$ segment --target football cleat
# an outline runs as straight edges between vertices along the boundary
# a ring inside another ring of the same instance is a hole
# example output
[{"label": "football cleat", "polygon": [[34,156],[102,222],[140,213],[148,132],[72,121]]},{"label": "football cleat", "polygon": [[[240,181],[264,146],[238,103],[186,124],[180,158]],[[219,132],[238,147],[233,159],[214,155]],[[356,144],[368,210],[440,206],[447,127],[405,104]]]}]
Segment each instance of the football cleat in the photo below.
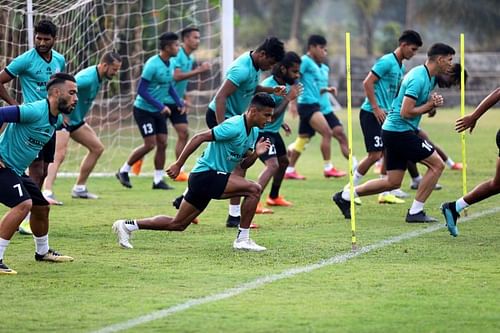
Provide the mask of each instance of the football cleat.
[{"label": "football cleat", "polygon": [[410,197],[409,196],[409,194],[403,191],[399,188],[400,189],[397,189],[390,191],[390,193],[398,198],[402,199]]},{"label": "football cleat", "polygon": [[337,192],[332,198],[332,199],[341,211],[345,218],[347,219],[351,219],[350,204],[350,202],[342,198],[342,192]]},{"label": "football cleat", "polygon": [[32,233],[30,225],[29,218],[27,218],[23,220],[19,226],[18,229],[19,234],[24,235],[32,235]]},{"label": "football cleat", "polygon": [[44,190],[42,193],[45,199],[49,204],[50,205],[63,205],[63,202],[57,200],[53,192],[52,191]]},{"label": "football cleat", "polygon": [[172,201],[172,205],[178,210],[179,209],[181,204],[184,197],[184,195],[181,195],[177,197]]},{"label": "football cleat", "polygon": [[11,269],[6,265],[4,264],[2,259],[0,259],[0,276],[1,274],[5,274],[14,275],[18,273],[15,270]]},{"label": "football cleat", "polygon": [[226,227],[233,228],[235,228],[239,226],[240,220],[240,216],[235,217],[235,216],[228,215],[228,217],[226,221]]},{"label": "football cleat", "polygon": [[255,214],[272,214],[274,213],[272,209],[267,208],[263,207],[263,205],[259,202],[256,208],[256,210]]},{"label": "football cleat", "polygon": [[436,218],[428,216],[423,210],[415,214],[410,214],[409,209],[406,216],[406,222],[411,223],[428,223],[439,222]]},{"label": "football cleat", "polygon": [[286,172],[284,178],[284,179],[299,180],[305,180],[306,178],[306,177],[299,174],[295,171],[291,172]]},{"label": "football cleat", "polygon": [[35,252],[35,260],[38,261],[59,262],[70,262],[74,260],[73,258],[69,256],[63,255],[49,248],[48,252],[42,255]]},{"label": "football cleat", "polygon": [[441,211],[444,216],[446,223],[446,225],[449,231],[452,236],[457,237],[458,235],[457,221],[460,216],[458,212],[456,210],[455,202],[446,202],[441,205]]},{"label": "football cleat", "polygon": [[268,197],[266,201],[266,204],[269,206],[281,206],[285,207],[292,206],[292,203],[284,199],[284,197],[280,196],[279,196],[275,198]]},{"label": "football cleat", "polygon": [[72,190],[72,198],[89,199],[97,199],[99,198],[98,195],[88,192],[88,190],[86,189],[82,191]]},{"label": "football cleat", "polygon": [[[417,190],[419,186],[420,183],[416,183],[412,182],[410,186],[411,189],[413,190]],[[435,187],[434,185],[434,190],[441,190],[443,186],[438,183],[436,183]]]},{"label": "football cleat", "polygon": [[332,168],[328,170],[324,170],[324,177],[328,178],[333,177],[337,178],[346,176],[348,174],[344,171],[342,171],[332,167]]},{"label": "football cleat", "polygon": [[255,243],[253,240],[249,239],[242,239],[240,240],[236,239],[233,243],[233,248],[236,250],[241,250],[248,251],[259,252],[267,250],[266,248]]},{"label": "football cleat", "polygon": [[360,198],[360,197],[355,197],[354,199],[354,203],[359,206],[363,205],[362,204],[362,202]]},{"label": "football cleat", "polygon": [[112,226],[112,230],[117,234],[118,242],[121,247],[127,249],[132,249],[133,247],[130,241],[131,236],[131,232],[126,228],[125,223],[126,220],[118,220],[114,222]]},{"label": "football cleat", "polygon": [[183,182],[188,181],[189,176],[186,172],[182,171],[181,171],[177,177],[176,176],[175,181],[179,182]]},{"label": "football cleat", "polygon": [[175,188],[169,185],[165,182],[163,180],[158,183],[154,183],[153,181],[152,189],[170,190],[174,189]]},{"label": "football cleat", "polygon": [[406,202],[392,194],[379,194],[378,199],[378,203],[381,204],[401,204]]},{"label": "football cleat", "polygon": [[132,185],[129,178],[129,174],[126,172],[122,172],[118,171],[115,175],[116,177],[123,186],[127,188],[132,188]]}]

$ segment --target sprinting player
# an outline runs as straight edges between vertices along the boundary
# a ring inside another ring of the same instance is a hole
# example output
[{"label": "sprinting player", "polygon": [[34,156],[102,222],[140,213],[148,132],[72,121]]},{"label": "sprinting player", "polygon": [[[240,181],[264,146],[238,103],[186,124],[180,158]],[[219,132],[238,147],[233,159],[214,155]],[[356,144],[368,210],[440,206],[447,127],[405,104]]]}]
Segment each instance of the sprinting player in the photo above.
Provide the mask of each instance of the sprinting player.
[{"label": "sprinting player", "polygon": [[[455,50],[451,47],[442,43],[436,43],[428,50],[425,64],[413,68],[404,78],[396,98],[382,126],[382,139],[384,144],[387,173],[387,178],[371,180],[355,187],[354,197],[375,194],[399,188],[409,161],[420,162],[426,165],[428,169],[423,178],[417,191],[415,199],[406,216],[406,222],[411,223],[436,222],[436,219],[427,215],[424,210],[424,203],[432,192],[444,168],[444,164],[432,145],[418,136],[417,132],[422,115],[431,112],[435,112],[435,108],[441,107],[444,102],[443,97],[435,93],[431,94],[436,84],[436,76],[448,72],[452,66],[452,60]],[[345,217],[350,219],[350,197],[349,188],[344,188],[344,190],[335,194],[333,199]]]},{"label": "sprinting player", "polygon": [[[283,42],[275,37],[269,37],[254,51],[246,52],[233,61],[226,74],[226,78],[217,92],[214,98],[210,103],[206,115],[206,122],[208,127],[212,128],[224,121],[224,120],[233,116],[243,114],[248,107],[253,95],[258,92],[265,92],[271,94],[283,95],[287,92],[285,86],[277,86],[273,88],[261,86],[258,84],[261,72],[271,69],[275,64],[283,59],[285,53]],[[226,223],[226,227],[238,227],[240,219],[240,200],[236,196],[230,199],[229,214]],[[176,208],[180,207],[183,195],[174,199],[173,204]],[[240,169],[237,165],[234,171],[237,175],[244,177],[245,171]]]},{"label": "sprinting player", "polygon": [[[402,61],[411,59],[422,45],[422,40],[418,32],[411,30],[405,30],[398,39],[399,45],[394,51],[383,56],[377,60],[364,80],[363,85],[366,97],[361,107],[359,115],[360,123],[367,153],[367,156],[360,160],[353,174],[353,180],[354,186],[358,185],[371,166],[375,164],[382,157],[384,149],[384,144],[381,134],[382,125],[391,107],[392,102],[396,98],[401,81],[405,72],[405,67]],[[403,203],[405,202],[388,191],[384,191],[378,195],[378,203]],[[385,178],[386,176],[383,171],[380,177]]]},{"label": "sprinting player", "polygon": [[[500,128],[496,135],[496,142],[499,152],[496,164],[496,171],[494,177],[478,185],[471,191],[464,196],[453,202],[446,202],[441,205],[441,210],[444,216],[448,230],[453,237],[458,236],[457,220],[460,216],[460,212],[469,206],[499,193],[500,193]],[[500,99],[500,88],[497,88],[481,101],[472,114],[464,116],[456,121],[456,127],[457,132],[462,132],[468,129],[472,132],[479,118],[497,103]]]},{"label": "sprinting player", "polygon": [[210,142],[190,173],[187,192],[175,217],[161,216],[136,220],[117,220],[113,225],[113,230],[117,234],[119,245],[125,248],[133,248],[130,239],[131,233],[138,230],[156,230],[183,231],[207,206],[211,199],[224,199],[243,196],[241,222],[237,236],[232,247],[237,250],[262,251],[267,249],[257,244],[249,238],[249,228],[262,192],[261,186],[232,172],[238,164],[244,169],[251,166],[259,156],[266,153],[270,146],[270,142],[262,138],[258,141],[259,128],[264,128],[265,124],[270,122],[275,104],[271,96],[265,93],[258,93],[252,98],[249,109],[242,115],[232,117],[211,129],[197,134],[189,141],[177,161],[170,165],[166,173],[173,179],[178,176],[181,168],[191,154],[204,142]]},{"label": "sprinting player", "polygon": [[[181,31],[182,44],[176,57],[174,58],[175,68],[173,77],[175,81],[174,86],[178,96],[184,99],[189,79],[212,69],[210,63],[205,62],[193,69],[195,61],[192,53],[199,48],[200,40],[200,30],[196,27],[188,27]],[[171,121],[173,126],[177,133],[177,140],[175,148],[176,159],[178,158],[187,142],[189,136],[188,129],[187,106],[181,109],[177,105],[174,99],[169,95],[166,100],[166,104],[170,108],[171,113],[168,117]],[[175,181],[188,181],[188,174],[182,169]]]},{"label": "sprinting player", "polygon": [[103,80],[111,80],[118,72],[122,63],[121,56],[115,52],[107,52],[101,58],[99,64],[88,67],[82,70],[75,75],[78,89],[78,103],[75,110],[69,115],[69,124],[63,124],[62,129],[56,132],[56,150],[54,162],[49,165],[48,174],[44,184],[45,185],[44,196],[57,201],[52,190],[60,166],[64,160],[70,138],[87,148],[88,152],[81,164],[79,174],[75,184],[72,190],[72,198],[97,199],[98,195],[88,192],[86,185],[89,176],[104,150],[104,146],[94,131],[84,120],[91,107],[93,102],[99,91]]},{"label": "sprinting player", "polygon": [[49,248],[48,238],[50,205],[42,195],[38,185],[24,173],[26,169],[54,134],[56,128],[62,121],[61,113],[68,114],[73,110],[78,100],[76,83],[74,77],[65,73],[56,73],[44,86],[48,93],[48,98],[20,105],[13,105],[0,108],[0,128],[4,122],[9,123],[0,137],[0,202],[11,209],[0,219],[0,274],[17,274],[3,262],[4,253],[14,233],[26,215],[31,211],[30,223],[35,243],[35,261],[63,262],[72,261],[71,257],[62,255]]},{"label": "sprinting player", "polygon": [[[48,20],[40,20],[36,25],[34,29],[35,35],[34,48],[27,51],[12,60],[12,61],[0,74],[0,97],[6,101],[9,105],[18,105],[19,103],[8,94],[4,85],[17,77],[20,83],[23,99],[23,103],[29,103],[47,98],[47,92],[46,85],[52,75],[65,70],[65,60],[63,56],[53,49],[57,33],[57,28],[55,24]],[[45,178],[47,174],[48,165],[53,162],[54,158],[56,137],[54,136],[39,153],[29,167],[29,175],[32,180],[41,189]],[[31,234],[29,228],[30,222],[26,219],[20,226],[19,231],[25,234]]]},{"label": "sprinting player", "polygon": [[[292,206],[291,202],[287,201],[284,197],[279,195],[281,185],[288,163],[287,150],[279,131],[282,126],[288,134],[291,128],[284,121],[285,112],[290,102],[296,99],[302,90],[301,84],[297,82],[299,75],[301,59],[295,52],[288,52],[280,62],[273,67],[272,75],[261,82],[261,85],[267,87],[286,86],[287,92],[285,97],[273,95],[272,96],[277,106],[273,113],[272,122],[267,124],[260,132],[259,136],[269,140],[271,145],[267,152],[259,157],[265,163],[265,167],[258,177],[258,182],[264,190],[272,177],[273,179],[270,193],[266,200],[267,206]],[[265,213],[265,208],[259,203],[256,213]]]},{"label": "sprinting player", "polygon": [[311,35],[308,40],[308,49],[307,54],[303,55],[300,70],[300,82],[302,83],[304,91],[297,99],[298,111],[300,117],[298,134],[297,138],[290,148],[290,162],[285,174],[285,179],[305,179],[305,177],[297,173],[295,169],[295,164],[300,154],[304,151],[305,145],[309,142],[310,138],[315,132],[319,132],[322,137],[320,147],[324,162],[324,177],[340,177],[345,176],[345,172],[340,172],[334,168],[331,163],[331,147],[332,131],[326,119],[321,112],[321,93],[323,78],[324,76],[321,70],[321,64],[325,61],[327,52],[326,49],[327,41],[323,36],[317,35]]},{"label": "sprinting player", "polygon": [[124,187],[132,188],[129,176],[132,165],[155,148],[153,189],[167,190],[174,189],[164,181],[164,168],[166,156],[167,140],[167,117],[171,115],[172,111],[166,104],[168,95],[173,97],[179,108],[183,108],[183,103],[179,98],[173,86],[174,63],[171,59],[176,56],[179,50],[178,35],[172,32],[165,32],[159,38],[160,53],[148,59],[143,69],[138,89],[138,94],[135,100],[133,114],[144,141],[142,145],[134,149],[126,161],[116,174],[117,179]]}]

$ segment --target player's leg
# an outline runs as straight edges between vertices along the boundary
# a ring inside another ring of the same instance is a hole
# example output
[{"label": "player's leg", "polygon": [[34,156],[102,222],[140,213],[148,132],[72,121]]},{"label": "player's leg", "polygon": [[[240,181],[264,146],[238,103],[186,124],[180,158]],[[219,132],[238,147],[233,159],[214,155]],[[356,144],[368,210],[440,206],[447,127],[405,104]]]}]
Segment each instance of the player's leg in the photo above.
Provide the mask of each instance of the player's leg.
[{"label": "player's leg", "polygon": [[[232,196],[229,201],[229,211],[228,216],[226,222],[226,227],[238,227],[240,223],[241,215],[241,201],[240,197]],[[238,164],[232,173],[236,176],[244,179],[246,175],[246,169],[242,169]]]},{"label": "player's leg", "polygon": [[[187,143],[189,136],[188,120],[187,113],[182,113],[176,105],[172,105],[168,105],[171,110],[171,115],[169,116],[177,135],[177,140],[175,148],[175,155],[177,159]],[[175,181],[188,181],[188,174],[184,170],[184,165]]]},{"label": "player's leg", "polygon": [[55,149],[54,162],[49,164],[48,169],[47,176],[44,182],[44,190],[43,194],[49,199],[56,201],[53,191],[53,185],[57,176],[58,171],[65,158],[70,136],[70,134],[67,130],[64,129],[56,131],[56,145]]},{"label": "player's leg", "polygon": [[174,189],[164,181],[164,173],[166,156],[167,142],[167,134],[161,133],[156,135],[156,148],[154,158],[154,167],[155,167],[153,183],[152,188],[155,189],[169,190]]},{"label": "player's leg", "polygon": [[286,170],[289,164],[286,147],[280,134],[276,132],[274,144],[276,152],[277,157],[278,167],[274,174],[270,192],[268,197],[266,201],[267,205],[272,206],[290,206],[293,204],[291,202],[287,201],[284,197],[279,195],[280,188],[285,175]]},{"label": "player's leg", "polygon": [[444,151],[440,146],[431,141],[427,133],[421,129],[419,129],[418,135],[423,139],[430,143],[435,149],[446,165],[448,167],[452,170],[462,170],[463,166],[462,167],[462,163],[456,162],[453,161]]},{"label": "player's leg", "polygon": [[[332,111],[329,114],[323,114],[331,130],[332,135],[339,143],[340,148],[343,155],[347,160],[349,157],[349,152],[347,140],[347,137],[346,137],[339,119],[335,115]],[[324,171],[326,175],[333,177],[341,177],[346,175],[347,173],[339,170],[331,165],[330,161],[327,166],[329,169]],[[356,159],[353,155],[353,164],[356,165],[357,163]]]},{"label": "player's leg", "polygon": [[98,160],[104,151],[104,146],[92,128],[87,124],[85,123],[75,130],[72,131],[70,135],[73,140],[87,148],[88,152],[81,163],[78,177],[72,191],[73,198],[96,199],[99,197],[92,193],[88,192],[86,185],[89,176],[96,164]]},{"label": "player's leg", "polygon": [[359,115],[360,125],[362,130],[367,156],[360,160],[357,166],[356,170],[354,170],[353,176],[354,186],[360,183],[362,178],[375,163],[381,158],[384,147],[381,135],[381,126],[373,114],[373,113],[362,110],[361,109]]}]

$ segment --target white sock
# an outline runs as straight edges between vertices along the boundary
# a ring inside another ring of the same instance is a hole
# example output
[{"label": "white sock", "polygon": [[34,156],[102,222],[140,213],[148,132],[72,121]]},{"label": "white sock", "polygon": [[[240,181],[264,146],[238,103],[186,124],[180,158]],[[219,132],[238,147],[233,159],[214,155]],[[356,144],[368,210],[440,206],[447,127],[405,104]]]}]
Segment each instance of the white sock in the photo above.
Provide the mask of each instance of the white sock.
[{"label": "white sock", "polygon": [[235,217],[239,217],[241,214],[240,209],[240,205],[234,205],[230,204],[229,207],[229,215]]},{"label": "white sock", "polygon": [[131,169],[131,167],[133,166],[129,165],[126,161],[120,169],[120,172],[127,173],[129,173]]},{"label": "white sock", "polygon": [[293,173],[295,170],[295,168],[290,166],[288,168],[287,166],[286,173]]},{"label": "white sock", "polygon": [[357,170],[357,168],[354,172],[353,178],[353,182],[355,186],[359,184],[361,180],[364,175],[360,174]]},{"label": "white sock", "polygon": [[3,260],[4,253],[10,241],[11,240],[6,240],[2,238],[0,238],[0,260]]},{"label": "white sock", "polygon": [[237,237],[238,240],[248,240],[249,238],[249,233],[250,229],[248,228],[246,229],[239,227],[239,229]]},{"label": "white sock", "polygon": [[448,167],[451,168],[455,163],[452,159],[448,157],[448,158],[445,162]]},{"label": "white sock", "polygon": [[459,213],[466,208],[470,206],[467,202],[466,203],[463,197],[459,199],[455,202],[456,211]]},{"label": "white sock", "polygon": [[77,192],[81,192],[86,191],[86,185],[74,185],[73,190]]},{"label": "white sock", "polygon": [[139,229],[138,225],[136,220],[126,220],[125,222],[125,226],[128,231],[135,231]]},{"label": "white sock", "polygon": [[49,190],[43,190],[43,192],[42,192],[44,196],[49,196],[53,195],[53,191]]},{"label": "white sock", "polygon": [[419,175],[419,176],[412,178],[411,185],[419,185],[420,181],[422,180],[422,176]]},{"label": "white sock", "polygon": [[49,251],[48,234],[45,235],[40,237],[33,236],[35,243],[35,250],[37,254],[43,255],[47,253]]},{"label": "white sock", "polygon": [[[342,192],[342,198],[347,201],[350,201],[350,191],[349,187],[345,188],[344,188]],[[355,189],[354,190],[354,198],[357,198],[358,196],[358,195]]]},{"label": "white sock", "polygon": [[409,213],[412,215],[416,214],[422,211],[424,207],[424,203],[416,200],[414,200],[410,209]]},{"label": "white sock", "polygon": [[163,180],[164,175],[164,171],[162,170],[155,170],[154,173],[154,183],[157,184]]},{"label": "white sock", "polygon": [[184,191],[182,195],[185,196],[187,193],[189,189],[188,186]]},{"label": "white sock", "polygon": [[332,163],[330,162],[332,161],[324,161],[324,171],[328,171],[332,169],[333,167]]}]

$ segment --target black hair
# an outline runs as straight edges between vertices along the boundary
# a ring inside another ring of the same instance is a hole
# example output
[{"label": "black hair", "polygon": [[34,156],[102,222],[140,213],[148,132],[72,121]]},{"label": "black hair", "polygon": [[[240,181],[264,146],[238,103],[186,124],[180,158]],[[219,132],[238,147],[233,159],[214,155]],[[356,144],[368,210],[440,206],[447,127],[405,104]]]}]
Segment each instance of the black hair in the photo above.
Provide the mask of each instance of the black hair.
[{"label": "black hair", "polygon": [[53,74],[50,78],[46,86],[47,92],[52,86],[63,83],[67,81],[71,81],[76,83],[76,81],[73,75],[66,73],[62,72],[58,72],[60,73]]},{"label": "black hair", "polygon": [[115,51],[109,51],[111,52],[106,52],[101,58],[100,62],[103,63],[110,65],[113,64],[114,61],[122,62],[121,55]]},{"label": "black hair", "polygon": [[308,47],[313,46],[321,45],[323,46],[327,44],[327,42],[324,36],[320,35],[311,35],[308,39],[307,45]]},{"label": "black hair", "polygon": [[419,47],[421,47],[423,44],[420,34],[418,32],[411,30],[405,30],[399,38],[398,40],[399,44],[406,43],[410,45],[415,45]]},{"label": "black hair", "polygon": [[[460,86],[461,80],[461,67],[460,63],[454,63],[451,69],[448,73],[442,74],[436,76],[436,81],[439,87],[442,88],[449,88],[452,86]],[[468,73],[466,69],[464,69],[464,85],[466,84],[468,77]]]},{"label": "black hair", "polygon": [[256,50],[256,52],[264,51],[265,53],[268,58],[272,58],[276,61],[278,62],[282,60],[284,56],[285,53],[284,46],[283,42],[281,41],[276,37],[267,37],[264,41]]},{"label": "black hair", "polygon": [[263,92],[258,92],[260,93],[255,94],[252,99],[250,103],[250,106],[254,106],[259,109],[262,109],[266,107],[275,108],[276,104],[274,100],[271,95]]},{"label": "black hair", "polygon": [[272,70],[272,75],[279,77],[281,77],[282,74],[280,70],[281,66],[283,66],[287,69],[292,67],[295,64],[301,64],[301,60],[300,56],[296,53],[292,51],[286,53],[281,61],[274,65],[273,69]]},{"label": "black hair", "polygon": [[173,32],[165,32],[159,37],[160,45],[160,50],[163,50],[165,47],[173,42],[178,41],[179,38],[177,34]]},{"label": "black hair", "polygon": [[57,27],[52,21],[45,19],[43,19],[38,22],[34,28],[35,35],[37,33],[49,34],[54,38],[56,37],[57,31]]},{"label": "black hair", "polygon": [[188,37],[191,32],[195,31],[200,32],[199,28],[194,26],[193,26],[185,28],[181,32],[181,39],[183,40],[187,37]]},{"label": "black hair", "polygon": [[427,53],[428,58],[430,59],[434,59],[438,56],[454,55],[455,54],[455,50],[450,46],[446,44],[442,43],[434,43],[429,49]]}]

